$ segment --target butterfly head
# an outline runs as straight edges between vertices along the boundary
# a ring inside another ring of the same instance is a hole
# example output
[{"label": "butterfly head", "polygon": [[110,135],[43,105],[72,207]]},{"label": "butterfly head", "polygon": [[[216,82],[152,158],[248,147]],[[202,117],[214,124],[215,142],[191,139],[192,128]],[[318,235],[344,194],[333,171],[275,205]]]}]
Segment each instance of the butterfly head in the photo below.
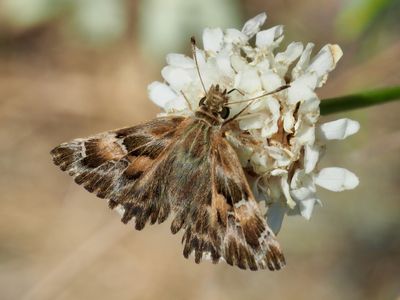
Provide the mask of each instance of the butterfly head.
[{"label": "butterfly head", "polygon": [[200,109],[208,112],[217,117],[224,119],[228,118],[230,111],[227,105],[228,101],[228,94],[226,89],[222,89],[217,83],[216,85],[212,85],[206,95],[200,100],[199,105]]}]

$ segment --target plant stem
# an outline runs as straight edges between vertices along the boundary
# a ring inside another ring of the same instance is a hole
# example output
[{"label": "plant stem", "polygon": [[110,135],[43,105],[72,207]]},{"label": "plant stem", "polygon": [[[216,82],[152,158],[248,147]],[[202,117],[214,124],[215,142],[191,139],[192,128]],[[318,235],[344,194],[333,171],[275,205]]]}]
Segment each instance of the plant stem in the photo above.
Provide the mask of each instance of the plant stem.
[{"label": "plant stem", "polygon": [[320,108],[321,115],[326,115],[350,110],[354,109],[361,108],[384,103],[397,100],[400,100],[400,86],[395,86],[393,87],[389,87],[376,90],[363,92],[356,94],[332,98],[324,99],[321,101]]}]

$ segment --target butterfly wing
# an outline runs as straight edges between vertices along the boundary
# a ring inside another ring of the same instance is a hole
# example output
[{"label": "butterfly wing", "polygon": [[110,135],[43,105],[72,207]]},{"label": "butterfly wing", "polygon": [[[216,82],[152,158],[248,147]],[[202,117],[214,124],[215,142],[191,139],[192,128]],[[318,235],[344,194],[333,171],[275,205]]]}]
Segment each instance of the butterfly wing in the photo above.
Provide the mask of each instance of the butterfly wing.
[{"label": "butterfly wing", "polygon": [[211,159],[211,173],[210,188],[212,196],[210,206],[200,205],[197,210],[198,215],[197,222],[187,224],[186,231],[184,235],[184,254],[187,258],[193,250],[196,262],[206,257],[216,262],[221,258],[231,265],[235,265],[243,269],[249,268],[253,270],[269,268],[271,270],[281,269],[285,264],[285,260],[273,233],[266,223],[250,188],[236,153],[226,140],[216,134],[211,144],[213,149]]},{"label": "butterfly wing", "polygon": [[74,177],[76,183],[82,185],[90,192],[95,193],[98,197],[109,199],[109,204],[112,209],[120,203],[123,192],[130,187],[162,156],[171,144],[175,136],[177,130],[185,119],[184,117],[162,117],[137,126],[101,133],[87,138],[76,139],[70,142],[61,144],[51,151],[54,163]]}]

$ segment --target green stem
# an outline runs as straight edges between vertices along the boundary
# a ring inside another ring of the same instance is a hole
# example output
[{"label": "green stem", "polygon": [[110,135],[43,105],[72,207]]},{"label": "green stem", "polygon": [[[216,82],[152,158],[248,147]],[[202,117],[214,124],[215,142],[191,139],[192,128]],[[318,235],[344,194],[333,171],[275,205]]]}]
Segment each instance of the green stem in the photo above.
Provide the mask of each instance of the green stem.
[{"label": "green stem", "polygon": [[377,90],[369,91],[351,95],[326,99],[322,99],[320,107],[321,115],[326,115],[345,111],[354,109],[361,108],[384,103],[397,100],[400,100],[400,86],[396,86],[394,87],[390,87]]}]

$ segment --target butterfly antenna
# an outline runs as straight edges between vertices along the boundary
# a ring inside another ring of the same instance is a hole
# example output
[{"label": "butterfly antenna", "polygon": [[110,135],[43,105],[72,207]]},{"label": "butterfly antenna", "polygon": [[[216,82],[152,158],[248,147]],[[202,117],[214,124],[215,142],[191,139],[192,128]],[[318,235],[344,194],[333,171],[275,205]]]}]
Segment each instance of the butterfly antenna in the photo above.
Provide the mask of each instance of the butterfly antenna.
[{"label": "butterfly antenna", "polygon": [[277,93],[290,87],[290,85],[288,84],[281,86],[274,90],[274,91],[266,93],[262,95],[256,97],[238,101],[230,102],[229,105],[234,104],[242,103],[250,101],[253,101],[269,95]]},{"label": "butterfly antenna", "polygon": [[229,94],[233,92],[233,91],[237,91],[239,93],[243,96],[245,95],[242,91],[236,88],[234,88],[230,90],[226,93]]},{"label": "butterfly antenna", "polygon": [[200,73],[197,57],[196,50],[196,42],[194,37],[192,35],[191,39],[192,51],[192,55],[195,61],[197,71],[201,84],[206,95],[207,95],[207,93],[202,77]]},{"label": "butterfly antenna", "polygon": [[258,100],[266,96],[274,94],[286,89],[290,87],[290,86],[291,85],[287,84],[285,85],[284,85],[271,92],[266,93],[262,95],[252,98],[246,100],[238,101],[230,103],[228,104],[233,104],[246,102],[251,101],[250,103],[249,103],[241,110],[231,118],[225,121],[222,126],[224,126],[234,120],[239,116],[252,104],[257,100]]},{"label": "butterfly antenna", "polygon": [[193,112],[194,111],[189,100],[183,91],[182,90],[180,91],[184,98],[186,102],[187,103],[190,110],[191,111]]}]

